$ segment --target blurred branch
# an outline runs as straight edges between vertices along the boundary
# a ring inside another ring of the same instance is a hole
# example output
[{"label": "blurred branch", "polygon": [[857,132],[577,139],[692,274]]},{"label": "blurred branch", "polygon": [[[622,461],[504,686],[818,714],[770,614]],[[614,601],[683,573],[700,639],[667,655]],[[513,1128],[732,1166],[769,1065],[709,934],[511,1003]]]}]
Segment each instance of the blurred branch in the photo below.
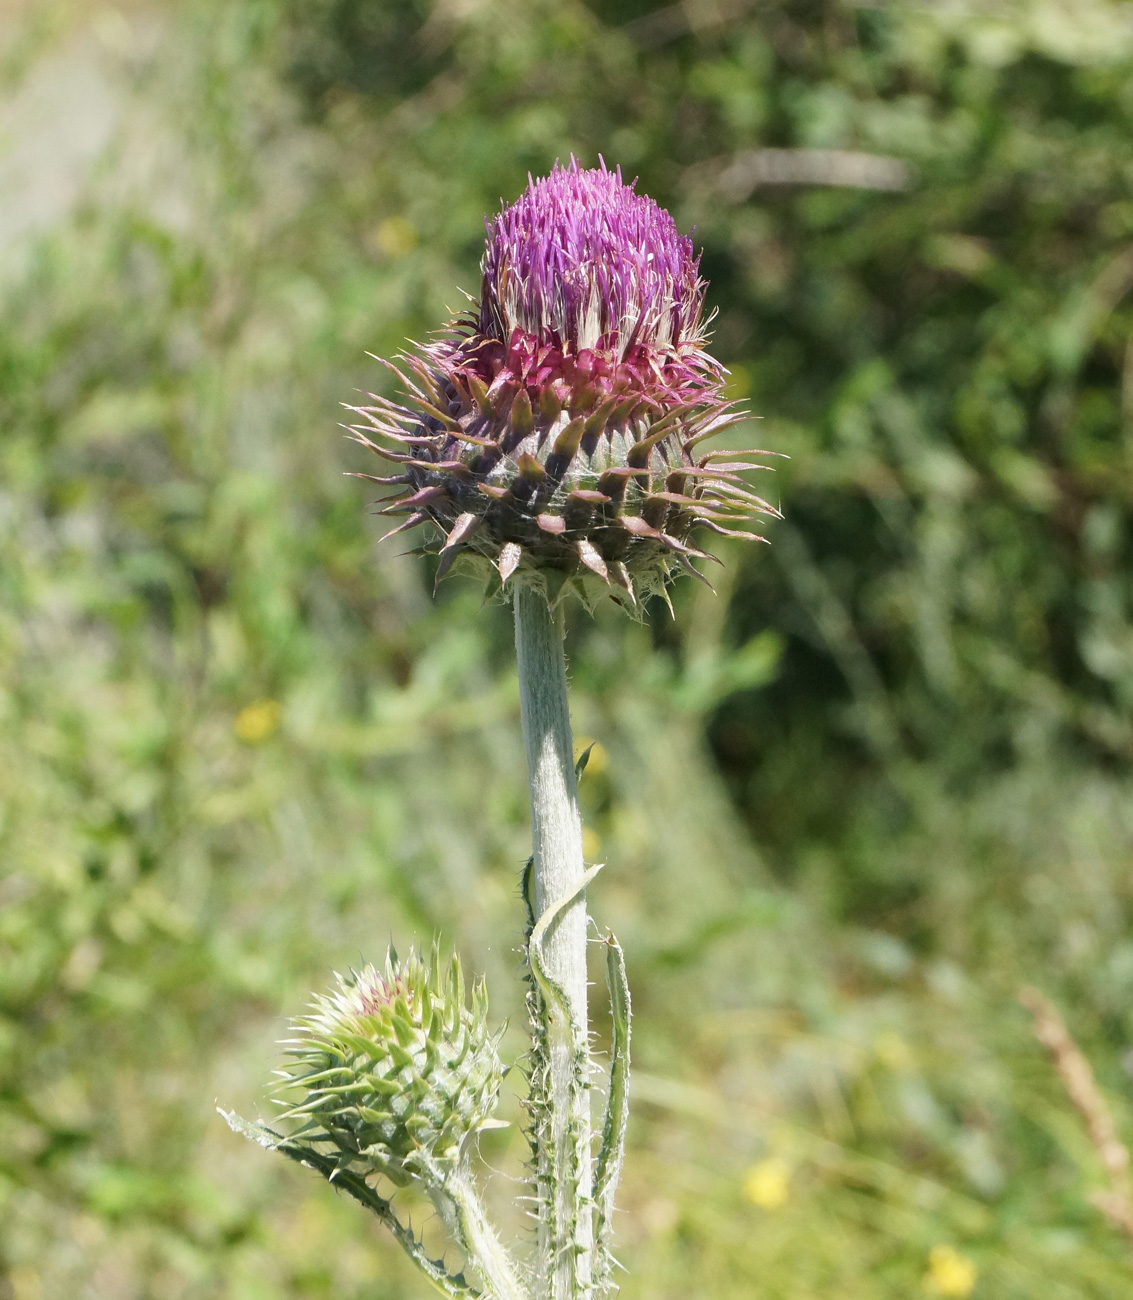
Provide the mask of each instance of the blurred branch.
[{"label": "blurred branch", "polygon": [[433,125],[437,118],[457,107],[467,94],[468,86],[464,77],[446,71],[439,74],[419,92],[404,99],[383,118],[384,138],[392,142],[406,135],[412,135]]},{"label": "blurred branch", "polygon": [[1129,1176],[1130,1154],[1118,1136],[1111,1114],[1098,1088],[1092,1067],[1073,1038],[1055,1007],[1043,994],[1033,987],[1024,987],[1019,994],[1019,1001],[1033,1016],[1035,1035],[1052,1056],[1055,1068],[1070,1100],[1085,1121],[1090,1140],[1100,1159],[1109,1181],[1109,1189],[1092,1193],[1090,1200],[1107,1218],[1113,1227],[1133,1240],[1133,1196]]},{"label": "blurred branch", "polygon": [[885,683],[870,653],[859,635],[850,612],[813,556],[801,531],[786,523],[779,523],[776,532],[776,555],[782,571],[796,598],[812,619],[817,633],[813,643],[828,652],[842,673],[858,706],[860,727],[863,737],[879,758],[890,762],[902,756],[903,748],[900,731],[892,711]]},{"label": "blurred branch", "polygon": [[1128,246],[1107,261],[1099,273],[1083,288],[1070,296],[1067,309],[1056,322],[1051,332],[1051,359],[1067,375],[1077,370],[1084,362],[1102,327],[1133,287],[1133,246]]},{"label": "blurred branch", "polygon": [[847,150],[764,148],[741,153],[730,160],[717,159],[689,168],[689,179],[715,191],[729,202],[744,202],[758,187],[816,185],[893,192],[907,190],[912,182],[912,171],[904,161],[891,156]]},{"label": "blurred branch", "polygon": [[645,48],[655,47],[689,34],[699,33],[725,26],[744,15],[755,6],[755,0],[679,0],[681,1],[626,23],[623,30],[638,45]]}]

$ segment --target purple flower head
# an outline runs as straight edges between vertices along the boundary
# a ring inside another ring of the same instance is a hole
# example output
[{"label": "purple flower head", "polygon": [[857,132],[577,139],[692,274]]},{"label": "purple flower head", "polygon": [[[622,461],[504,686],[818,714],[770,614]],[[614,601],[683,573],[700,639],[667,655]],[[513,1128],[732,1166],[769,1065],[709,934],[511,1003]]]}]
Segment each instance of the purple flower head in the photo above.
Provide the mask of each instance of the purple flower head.
[{"label": "purple flower head", "polygon": [[635,606],[641,593],[662,592],[671,573],[710,556],[689,542],[696,527],[752,539],[742,527],[754,514],[777,514],[738,477],[761,452],[702,452],[700,444],[741,417],[723,393],[724,370],[708,351],[703,322],[704,285],[691,239],[681,236],[670,214],[622,180],[620,170],[583,169],[573,160],[530,184],[518,201],[488,221],[480,302],[436,342],[402,358],[405,370],[395,370],[409,395],[405,405],[374,397],[372,406],[354,408],[368,423],[353,427],[357,440],[402,468],[400,473],[377,481],[402,487],[382,512],[408,515],[398,531],[429,520],[443,532],[438,579],[460,556],[493,566],[497,582],[532,581],[552,594],[585,590],[595,578],[623,604]]},{"label": "purple flower head", "polygon": [[517,202],[486,223],[489,238],[483,260],[479,328],[482,335],[506,341],[516,328],[540,341],[575,350],[592,349],[615,351],[620,359],[636,345],[668,347],[699,340],[698,331],[704,291],[691,238],[680,236],[673,218],[650,199],[622,181],[620,168],[583,170],[572,157],[569,167],[556,166],[549,176],[533,182]]},{"label": "purple flower head", "polygon": [[519,200],[486,223],[488,234],[482,267],[480,307],[462,322],[468,334],[459,348],[459,362],[486,383],[519,381],[536,403],[550,390],[560,402],[575,406],[580,389],[604,398],[615,392],[639,392],[661,402],[689,401],[720,386],[721,369],[705,350],[702,317],[704,291],[691,238],[680,236],[672,216],[621,180],[620,169],[581,169],[573,158],[567,168],[557,165],[549,176],[531,182]]}]

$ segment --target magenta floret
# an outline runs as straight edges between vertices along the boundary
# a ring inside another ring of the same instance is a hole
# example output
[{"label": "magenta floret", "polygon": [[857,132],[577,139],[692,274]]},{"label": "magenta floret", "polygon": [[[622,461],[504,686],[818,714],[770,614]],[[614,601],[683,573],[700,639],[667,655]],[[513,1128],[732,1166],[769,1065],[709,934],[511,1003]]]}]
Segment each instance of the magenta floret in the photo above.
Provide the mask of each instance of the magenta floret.
[{"label": "magenta floret", "polygon": [[557,165],[548,177],[533,181],[518,201],[487,222],[488,240],[483,262],[479,333],[505,342],[517,328],[543,342],[575,349],[615,350],[620,358],[635,345],[671,347],[697,338],[704,291],[691,238],[681,236],[672,217],[649,198],[623,182],[620,169],[581,169],[573,157],[567,167]]}]

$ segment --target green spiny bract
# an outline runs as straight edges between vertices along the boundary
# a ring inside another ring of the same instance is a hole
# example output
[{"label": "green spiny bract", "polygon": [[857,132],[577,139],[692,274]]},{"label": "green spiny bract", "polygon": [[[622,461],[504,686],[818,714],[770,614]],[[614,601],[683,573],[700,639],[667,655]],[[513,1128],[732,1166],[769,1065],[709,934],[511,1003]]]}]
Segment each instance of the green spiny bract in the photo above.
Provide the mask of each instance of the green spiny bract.
[{"label": "green spiny bract", "polygon": [[713,557],[691,543],[696,529],[752,539],[745,526],[755,515],[778,513],[740,480],[766,452],[702,452],[703,442],[742,416],[724,394],[724,369],[709,353],[703,315],[704,285],[690,238],[680,236],[671,216],[608,170],[582,170],[574,162],[555,170],[489,223],[479,303],[435,342],[401,358],[404,404],[373,396],[373,405],[350,408],[366,421],[352,427],[355,439],[398,467],[399,473],[374,480],[400,489],[381,512],[408,516],[394,532],[429,521],[442,535],[438,581],[457,558],[485,570],[495,583],[533,582],[555,598],[568,591],[605,590],[627,606],[664,587],[671,574]]},{"label": "green spiny bract", "polygon": [[[436,1179],[460,1161],[470,1137],[490,1124],[505,1071],[497,1054],[501,1032],[492,1035],[487,1026],[487,998],[481,981],[473,985],[469,1006],[459,960],[454,956],[444,970],[436,946],[428,962],[412,950],[404,962],[391,950],[381,971],[370,964],[346,977],[336,975],[338,988],[317,998],[312,1012],[294,1022],[298,1036],[288,1044],[295,1065],[281,1073],[282,1119],[301,1122],[291,1139],[330,1145],[341,1169],[382,1174],[401,1186],[415,1178]],[[296,1088],[305,1094],[294,1102]]]}]

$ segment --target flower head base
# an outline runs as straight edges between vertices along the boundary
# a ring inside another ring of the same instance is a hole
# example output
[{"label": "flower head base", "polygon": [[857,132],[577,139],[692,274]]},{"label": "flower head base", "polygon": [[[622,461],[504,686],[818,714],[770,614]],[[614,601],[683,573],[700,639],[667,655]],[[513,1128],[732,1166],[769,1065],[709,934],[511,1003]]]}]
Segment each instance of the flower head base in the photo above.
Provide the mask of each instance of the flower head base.
[{"label": "flower head base", "polygon": [[493,568],[499,582],[532,581],[556,596],[597,582],[631,606],[643,592],[662,591],[672,571],[710,557],[688,541],[700,525],[725,536],[754,537],[740,527],[754,515],[778,513],[738,478],[762,452],[700,453],[699,445],[741,416],[723,394],[724,370],[706,350],[703,283],[691,239],[680,236],[670,215],[607,169],[583,170],[573,161],[530,185],[522,198],[489,222],[479,304],[438,339],[394,368],[409,395],[404,405],[375,397],[373,406],[352,408],[367,421],[352,428],[357,440],[400,467],[400,473],[376,481],[401,487],[382,513],[408,515],[394,533],[429,520],[443,532],[438,580],[459,556]]},{"label": "flower head base", "polygon": [[[297,1037],[289,1044],[294,1067],[280,1073],[285,1119],[301,1122],[290,1138],[313,1144],[327,1143],[337,1154],[339,1168],[386,1175],[399,1185],[453,1165],[462,1157],[468,1137],[490,1125],[504,1073],[497,1050],[500,1035],[487,1031],[487,1000],[481,983],[474,985],[469,1008],[461,968],[455,956],[444,970],[436,947],[428,962],[413,952],[401,963],[391,949],[383,971],[369,965],[345,978],[337,975],[338,988],[317,999],[312,1013],[296,1022]],[[292,1100],[296,1087],[305,1095],[296,1103]]]}]

